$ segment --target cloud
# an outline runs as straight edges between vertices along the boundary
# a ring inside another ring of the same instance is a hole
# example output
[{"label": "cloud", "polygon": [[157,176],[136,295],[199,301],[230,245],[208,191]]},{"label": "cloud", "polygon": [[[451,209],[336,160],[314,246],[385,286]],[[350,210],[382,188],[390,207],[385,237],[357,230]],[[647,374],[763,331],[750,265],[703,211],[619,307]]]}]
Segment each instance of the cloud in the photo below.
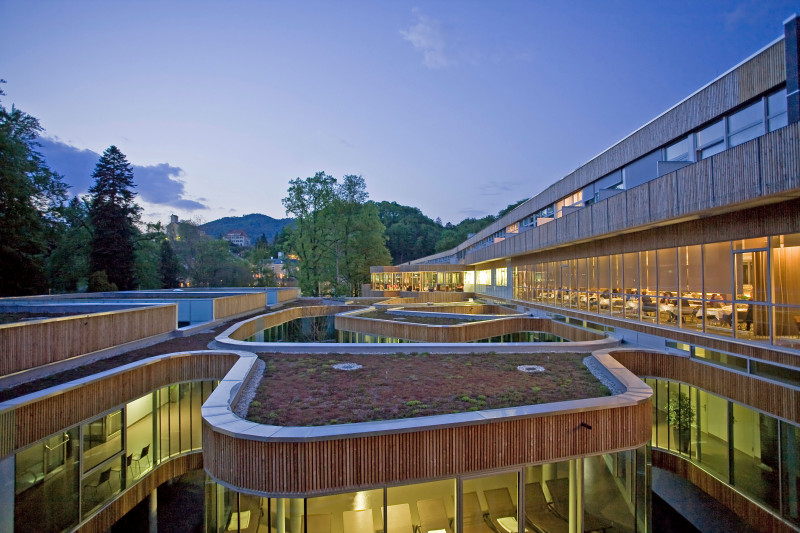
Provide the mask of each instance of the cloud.
[{"label": "cloud", "polygon": [[[188,211],[194,211],[210,208],[204,203],[206,199],[193,200],[186,198],[185,183],[181,178],[183,169],[164,163],[148,166],[132,165],[134,176],[135,190],[142,200],[151,204],[167,206]],[[90,150],[77,148],[57,139],[43,138],[40,141],[40,152],[51,169],[63,175],[67,184],[71,186],[70,192],[76,196],[87,192],[93,182],[91,176],[101,155]]]},{"label": "cloud", "polygon": [[472,218],[479,219],[484,217],[490,214],[486,210],[482,209],[474,208],[470,207],[466,207],[458,212],[463,215],[464,218]]},{"label": "cloud", "polygon": [[423,54],[423,64],[430,69],[437,69],[444,68],[450,65],[451,61],[446,57],[445,50],[445,42],[440,22],[424,15],[417,9],[411,10],[416,17],[416,23],[407,30],[399,30],[404,39],[410,42],[414,48]]},{"label": "cloud", "polygon": [[724,25],[727,31],[731,31],[735,30],[744,22],[746,22],[749,17],[748,12],[749,12],[748,5],[743,3],[738,5],[732,10],[723,14]]},{"label": "cloud", "polygon": [[478,187],[478,192],[484,196],[495,196],[502,195],[506,196],[510,193],[518,191],[519,181],[508,181],[506,182],[495,182],[483,184]]}]

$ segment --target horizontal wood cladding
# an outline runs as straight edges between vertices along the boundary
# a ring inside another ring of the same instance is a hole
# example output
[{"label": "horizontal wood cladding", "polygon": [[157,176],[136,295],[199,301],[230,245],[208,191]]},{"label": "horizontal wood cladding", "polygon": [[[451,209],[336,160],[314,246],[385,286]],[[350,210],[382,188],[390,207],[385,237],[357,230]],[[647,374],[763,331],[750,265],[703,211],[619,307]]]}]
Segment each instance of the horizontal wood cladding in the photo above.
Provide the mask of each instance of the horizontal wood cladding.
[{"label": "horizontal wood cladding", "polygon": [[[786,78],[784,41],[780,40],[760,53],[691,96],[552,185],[536,196],[478,233],[458,248],[478,242],[485,237],[575,192],[593,181],[702,126],[716,118],[783,84]],[[687,193],[694,192],[688,199],[691,206],[691,200],[702,202],[710,199],[704,189],[685,189]],[[472,263],[486,260],[477,258],[471,259],[468,253],[467,262]],[[582,226],[582,235],[586,228]]]},{"label": "horizontal wood cladding", "polygon": [[655,352],[624,350],[614,350],[609,354],[630,371],[639,376],[660,378],[684,382],[694,386],[796,423],[800,423],[800,390],[771,382],[749,375],[731,371],[720,367],[702,363],[687,357]]},{"label": "horizontal wood cladding", "polygon": [[220,319],[260,309],[266,308],[266,293],[249,293],[213,299],[214,319]]},{"label": "horizontal wood cladding", "polygon": [[465,254],[465,264],[483,263],[505,257],[537,252],[551,252],[553,248],[568,246],[574,242],[606,237],[614,233],[644,231],[650,226],[688,217],[702,217],[702,226],[709,226],[708,219],[723,210],[730,211],[736,206],[741,209],[769,202],[776,204],[789,198],[800,196],[800,123],[795,123],[659,177],[586,208],[591,211],[591,216],[580,216],[579,211],[516,235],[509,236],[506,240]]},{"label": "horizontal wood cladding", "polygon": [[363,306],[355,306],[339,305],[337,306],[301,306],[277,311],[264,315],[259,316],[242,323],[234,332],[229,335],[231,339],[238,340],[245,340],[258,332],[287,322],[295,319],[333,315],[339,313],[363,308]]},{"label": "horizontal wood cladding", "polygon": [[109,505],[76,530],[81,533],[105,533],[121,518],[162,484],[189,472],[203,468],[203,457],[201,453],[193,453],[188,455],[178,457],[161,464],[130,489],[120,496]]},{"label": "horizontal wood cladding", "polygon": [[167,357],[142,366],[135,367],[127,371],[111,375],[17,407],[14,412],[14,449],[19,449],[40,439],[88,419],[163,386],[178,382],[208,379],[222,379],[239,358],[234,354],[209,353],[205,354],[185,354]]},{"label": "horizontal wood cladding", "polygon": [[790,532],[795,530],[779,518],[736,491],[731,487],[709,474],[690,462],[676,455],[659,450],[652,449],[652,466],[666,470],[683,477],[721,503],[750,525],[757,531],[764,533]]},{"label": "horizontal wood cladding", "polygon": [[38,321],[0,325],[0,376],[3,376],[134,341],[173,331],[177,326],[177,304],[166,305],[94,314],[70,316]]},{"label": "horizontal wood cladding", "polygon": [[525,317],[509,317],[449,326],[431,325],[363,318],[357,316],[336,316],[335,321],[336,330],[363,333],[373,335],[425,342],[444,343],[463,343],[521,331],[538,331],[552,333],[574,342],[596,340],[604,338],[603,334],[593,331],[574,327],[548,319]]},{"label": "horizontal wood cladding", "polygon": [[720,351],[760,360],[792,366],[800,367],[800,356],[783,351],[778,348],[768,344],[761,345],[742,342],[737,342],[733,339],[714,337],[681,329],[670,328],[642,322],[631,321],[605,315],[600,315],[530,302],[517,301],[522,305],[588,321],[595,323],[629,330]]},{"label": "horizontal wood cladding", "polygon": [[[653,409],[648,401],[639,404],[608,408],[420,431],[302,442],[268,442],[240,439],[216,432],[204,422],[204,460],[207,471],[217,479],[233,487],[265,493],[307,495],[453,476],[523,464],[556,461],[571,457],[637,447],[650,440]],[[593,429],[582,428],[581,423],[589,424]]]}]

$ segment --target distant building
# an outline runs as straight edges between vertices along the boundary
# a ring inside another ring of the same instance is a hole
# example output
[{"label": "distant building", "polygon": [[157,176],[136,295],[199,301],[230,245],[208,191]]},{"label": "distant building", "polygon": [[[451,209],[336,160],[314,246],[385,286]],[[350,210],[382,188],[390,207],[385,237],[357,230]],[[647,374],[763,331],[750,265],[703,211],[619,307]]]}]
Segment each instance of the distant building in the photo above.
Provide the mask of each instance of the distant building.
[{"label": "distant building", "polygon": [[223,236],[223,240],[224,239],[238,246],[246,247],[251,245],[251,239],[244,230],[231,230]]}]

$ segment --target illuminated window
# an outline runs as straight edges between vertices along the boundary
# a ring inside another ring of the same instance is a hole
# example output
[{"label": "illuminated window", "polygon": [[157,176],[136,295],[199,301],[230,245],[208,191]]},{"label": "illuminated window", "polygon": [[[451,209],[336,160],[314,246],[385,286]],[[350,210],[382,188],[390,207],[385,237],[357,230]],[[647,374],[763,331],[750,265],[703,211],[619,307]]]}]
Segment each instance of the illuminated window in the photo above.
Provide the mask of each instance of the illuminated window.
[{"label": "illuminated window", "polygon": [[480,270],[476,272],[477,276],[477,285],[491,285],[491,270]]},{"label": "illuminated window", "polygon": [[498,286],[505,286],[507,283],[507,267],[496,268],[496,273],[495,284]]},{"label": "illuminated window", "polygon": [[466,271],[468,272],[464,272],[464,281],[465,285],[474,285],[475,279],[475,272],[473,271]]}]

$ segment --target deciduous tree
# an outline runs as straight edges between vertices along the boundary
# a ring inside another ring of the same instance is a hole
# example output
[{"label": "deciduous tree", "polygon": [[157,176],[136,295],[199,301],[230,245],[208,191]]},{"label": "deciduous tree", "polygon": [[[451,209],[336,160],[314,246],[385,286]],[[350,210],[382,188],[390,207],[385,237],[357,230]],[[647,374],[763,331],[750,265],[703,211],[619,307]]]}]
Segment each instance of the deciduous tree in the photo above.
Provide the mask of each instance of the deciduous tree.
[{"label": "deciduous tree", "polygon": [[0,296],[26,295],[46,292],[48,287],[45,265],[45,260],[62,219],[60,211],[66,198],[66,186],[58,175],[50,170],[36,150],[38,137],[42,129],[37,119],[13,107],[9,110],[0,104]]}]

